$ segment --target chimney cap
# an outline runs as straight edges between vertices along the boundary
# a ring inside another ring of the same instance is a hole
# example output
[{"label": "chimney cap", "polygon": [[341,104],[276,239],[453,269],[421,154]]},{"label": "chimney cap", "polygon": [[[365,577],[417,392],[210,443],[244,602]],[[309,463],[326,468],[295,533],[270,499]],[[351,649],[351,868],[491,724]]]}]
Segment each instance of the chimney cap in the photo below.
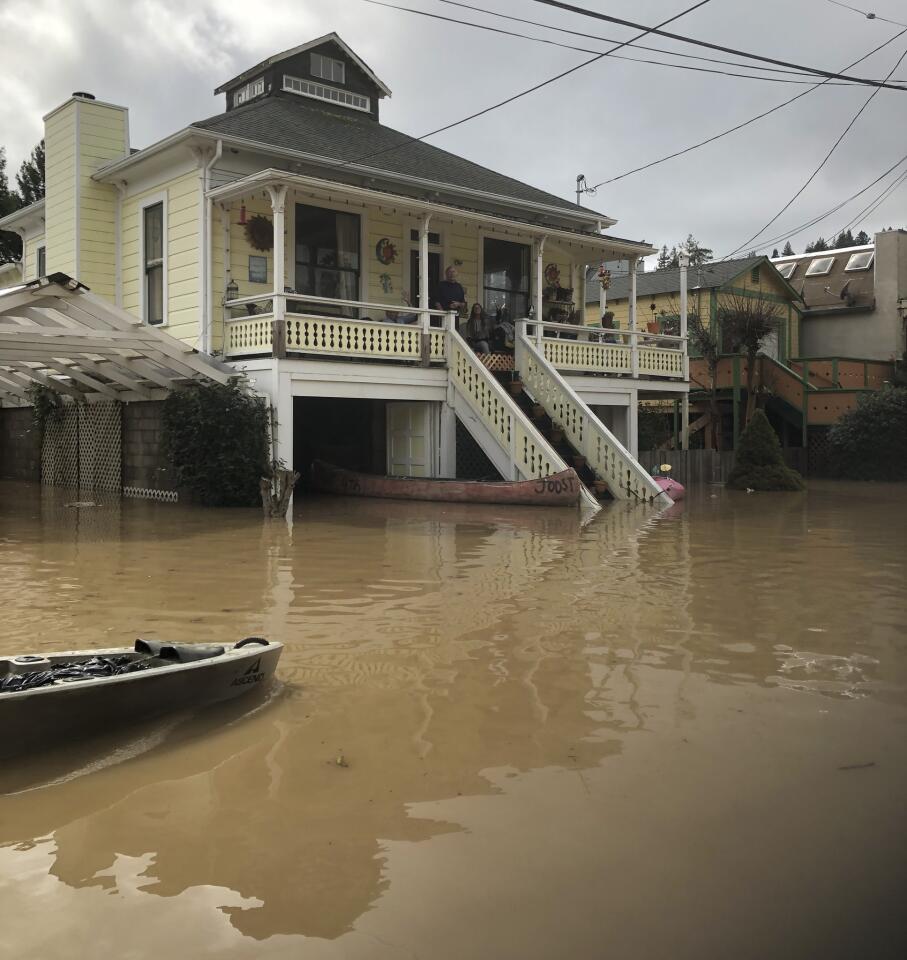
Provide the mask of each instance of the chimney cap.
[{"label": "chimney cap", "polygon": [[72,97],[76,98],[80,98],[90,100],[95,100],[96,96],[88,92],[80,91],[76,91],[72,93]]}]

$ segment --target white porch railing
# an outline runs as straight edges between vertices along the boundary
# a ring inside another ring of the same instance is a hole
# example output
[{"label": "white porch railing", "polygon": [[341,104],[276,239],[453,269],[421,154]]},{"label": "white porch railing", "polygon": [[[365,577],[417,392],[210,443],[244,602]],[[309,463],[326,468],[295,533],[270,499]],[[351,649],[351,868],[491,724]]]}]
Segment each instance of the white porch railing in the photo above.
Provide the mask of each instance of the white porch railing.
[{"label": "white porch railing", "polygon": [[541,323],[531,322],[529,328],[532,337],[547,361],[558,370],[575,372],[632,375],[635,367],[639,375],[672,378],[683,378],[686,338],[638,331],[608,330],[580,325]]},{"label": "white porch railing", "polygon": [[[491,436],[506,459],[509,469],[508,479],[540,479],[566,470],[568,466],[498,381],[478,359],[473,350],[452,327],[447,331],[448,343],[449,379],[455,393],[454,407],[461,419],[482,447],[481,435],[471,427],[470,420],[475,418],[487,434]],[[581,497],[584,503],[595,510],[601,509],[598,502],[581,483]],[[490,457],[496,465],[502,462],[500,458]],[[458,401],[466,404],[465,411]]]},{"label": "white porch railing", "polygon": [[[261,311],[242,317],[225,319],[224,352],[228,358],[280,351],[341,357],[412,361],[424,360],[423,345],[427,337],[427,358],[431,363],[445,360],[444,312],[360,301],[339,300],[290,294],[272,295],[264,297],[245,297],[229,301],[224,305],[229,309],[252,309]],[[313,304],[331,309],[392,312],[413,316],[414,320],[405,322],[381,321],[326,315],[285,309],[282,300],[294,305]],[[278,330],[278,341],[275,345],[274,330]]]},{"label": "white porch railing", "polygon": [[670,505],[672,501],[661,490],[649,474],[595,415],[560,375],[553,365],[544,355],[537,342],[527,334],[528,321],[518,323],[516,364],[523,382],[531,397],[542,406],[551,419],[562,427],[566,438],[577,451],[584,456],[597,477],[607,482],[611,493],[617,498]]}]

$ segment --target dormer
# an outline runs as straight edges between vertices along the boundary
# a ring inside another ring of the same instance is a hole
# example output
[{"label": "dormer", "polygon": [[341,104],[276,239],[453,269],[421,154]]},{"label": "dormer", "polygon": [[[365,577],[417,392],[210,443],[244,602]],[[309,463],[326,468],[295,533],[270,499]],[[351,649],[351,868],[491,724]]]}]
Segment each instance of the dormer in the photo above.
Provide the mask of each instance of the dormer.
[{"label": "dormer", "polygon": [[379,117],[378,103],[381,98],[391,95],[391,91],[337,34],[332,33],[270,57],[218,87],[214,93],[226,93],[226,111],[230,111],[267,96],[298,97],[371,116],[376,121]]}]

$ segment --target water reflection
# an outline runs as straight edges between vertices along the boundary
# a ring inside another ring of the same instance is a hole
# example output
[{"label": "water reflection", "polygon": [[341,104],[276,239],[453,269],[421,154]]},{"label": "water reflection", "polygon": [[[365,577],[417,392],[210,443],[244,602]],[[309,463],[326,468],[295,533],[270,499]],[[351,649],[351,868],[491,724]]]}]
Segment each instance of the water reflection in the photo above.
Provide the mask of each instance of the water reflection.
[{"label": "water reflection", "polygon": [[[80,753],[69,759],[81,776],[62,777],[60,758],[6,772],[0,831],[0,886],[7,882],[6,911],[38,891],[54,909],[97,911],[100,892],[122,938],[167,916],[148,903],[163,900],[225,949],[250,941],[278,949],[282,937],[304,937],[309,946],[388,925],[405,944],[418,940],[398,896],[419,873],[417,851],[473,850],[476,808],[508,812],[507,826],[482,835],[506,866],[499,882],[525,883],[518,850],[534,846],[555,829],[565,850],[614,842],[604,813],[610,774],[654,743],[672,752],[692,738],[706,740],[728,716],[784,695],[813,715],[817,696],[832,708],[855,696],[903,707],[904,556],[892,536],[892,509],[876,500],[846,501],[838,489],[770,500],[707,492],[659,515],[618,504],[583,527],[570,512],[333,500],[301,501],[293,525],[262,525],[257,512],[207,512],[145,502],[70,509],[43,490],[0,484],[0,604],[11,613],[0,625],[0,652],[29,649],[102,646],[140,635],[223,642],[259,632],[286,643],[278,695],[249,715],[211,712],[152,728],[128,758],[90,767]],[[599,919],[591,906],[572,921],[592,944]],[[635,794],[632,778],[622,790],[647,808],[652,793]],[[49,932],[46,956],[66,955]],[[682,797],[685,773],[668,780]]]}]

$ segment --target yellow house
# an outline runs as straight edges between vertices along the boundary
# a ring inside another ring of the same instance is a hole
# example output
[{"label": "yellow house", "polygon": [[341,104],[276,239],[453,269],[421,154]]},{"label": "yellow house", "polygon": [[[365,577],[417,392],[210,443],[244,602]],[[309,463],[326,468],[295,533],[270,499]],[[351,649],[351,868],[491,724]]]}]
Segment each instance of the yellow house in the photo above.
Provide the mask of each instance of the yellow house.
[{"label": "yellow house", "polygon": [[[634,262],[654,251],[649,244],[609,235],[614,219],[412,138],[380,123],[380,102],[392,92],[355,52],[335,32],[271,56],[218,86],[226,108],[139,150],[131,148],[127,108],[78,92],[45,116],[46,198],[0,221],[0,228],[22,235],[25,284],[56,273],[76,279],[135,323],[151,325],[245,373],[276,410],[278,456],[305,471],[312,457],[334,458],[355,467],[393,474],[463,476],[469,463],[513,478],[545,476],[567,465],[501,382],[520,376],[528,395],[563,426],[567,441],[620,496],[651,500],[654,486],[635,458],[637,403],[649,395],[679,397],[689,392],[685,344],[604,343],[584,329],[581,301],[586,265],[620,257]],[[461,300],[481,306],[497,329],[505,354],[484,355],[466,343],[465,309],[450,307]],[[85,353],[69,361],[115,392],[116,381]]]}]

